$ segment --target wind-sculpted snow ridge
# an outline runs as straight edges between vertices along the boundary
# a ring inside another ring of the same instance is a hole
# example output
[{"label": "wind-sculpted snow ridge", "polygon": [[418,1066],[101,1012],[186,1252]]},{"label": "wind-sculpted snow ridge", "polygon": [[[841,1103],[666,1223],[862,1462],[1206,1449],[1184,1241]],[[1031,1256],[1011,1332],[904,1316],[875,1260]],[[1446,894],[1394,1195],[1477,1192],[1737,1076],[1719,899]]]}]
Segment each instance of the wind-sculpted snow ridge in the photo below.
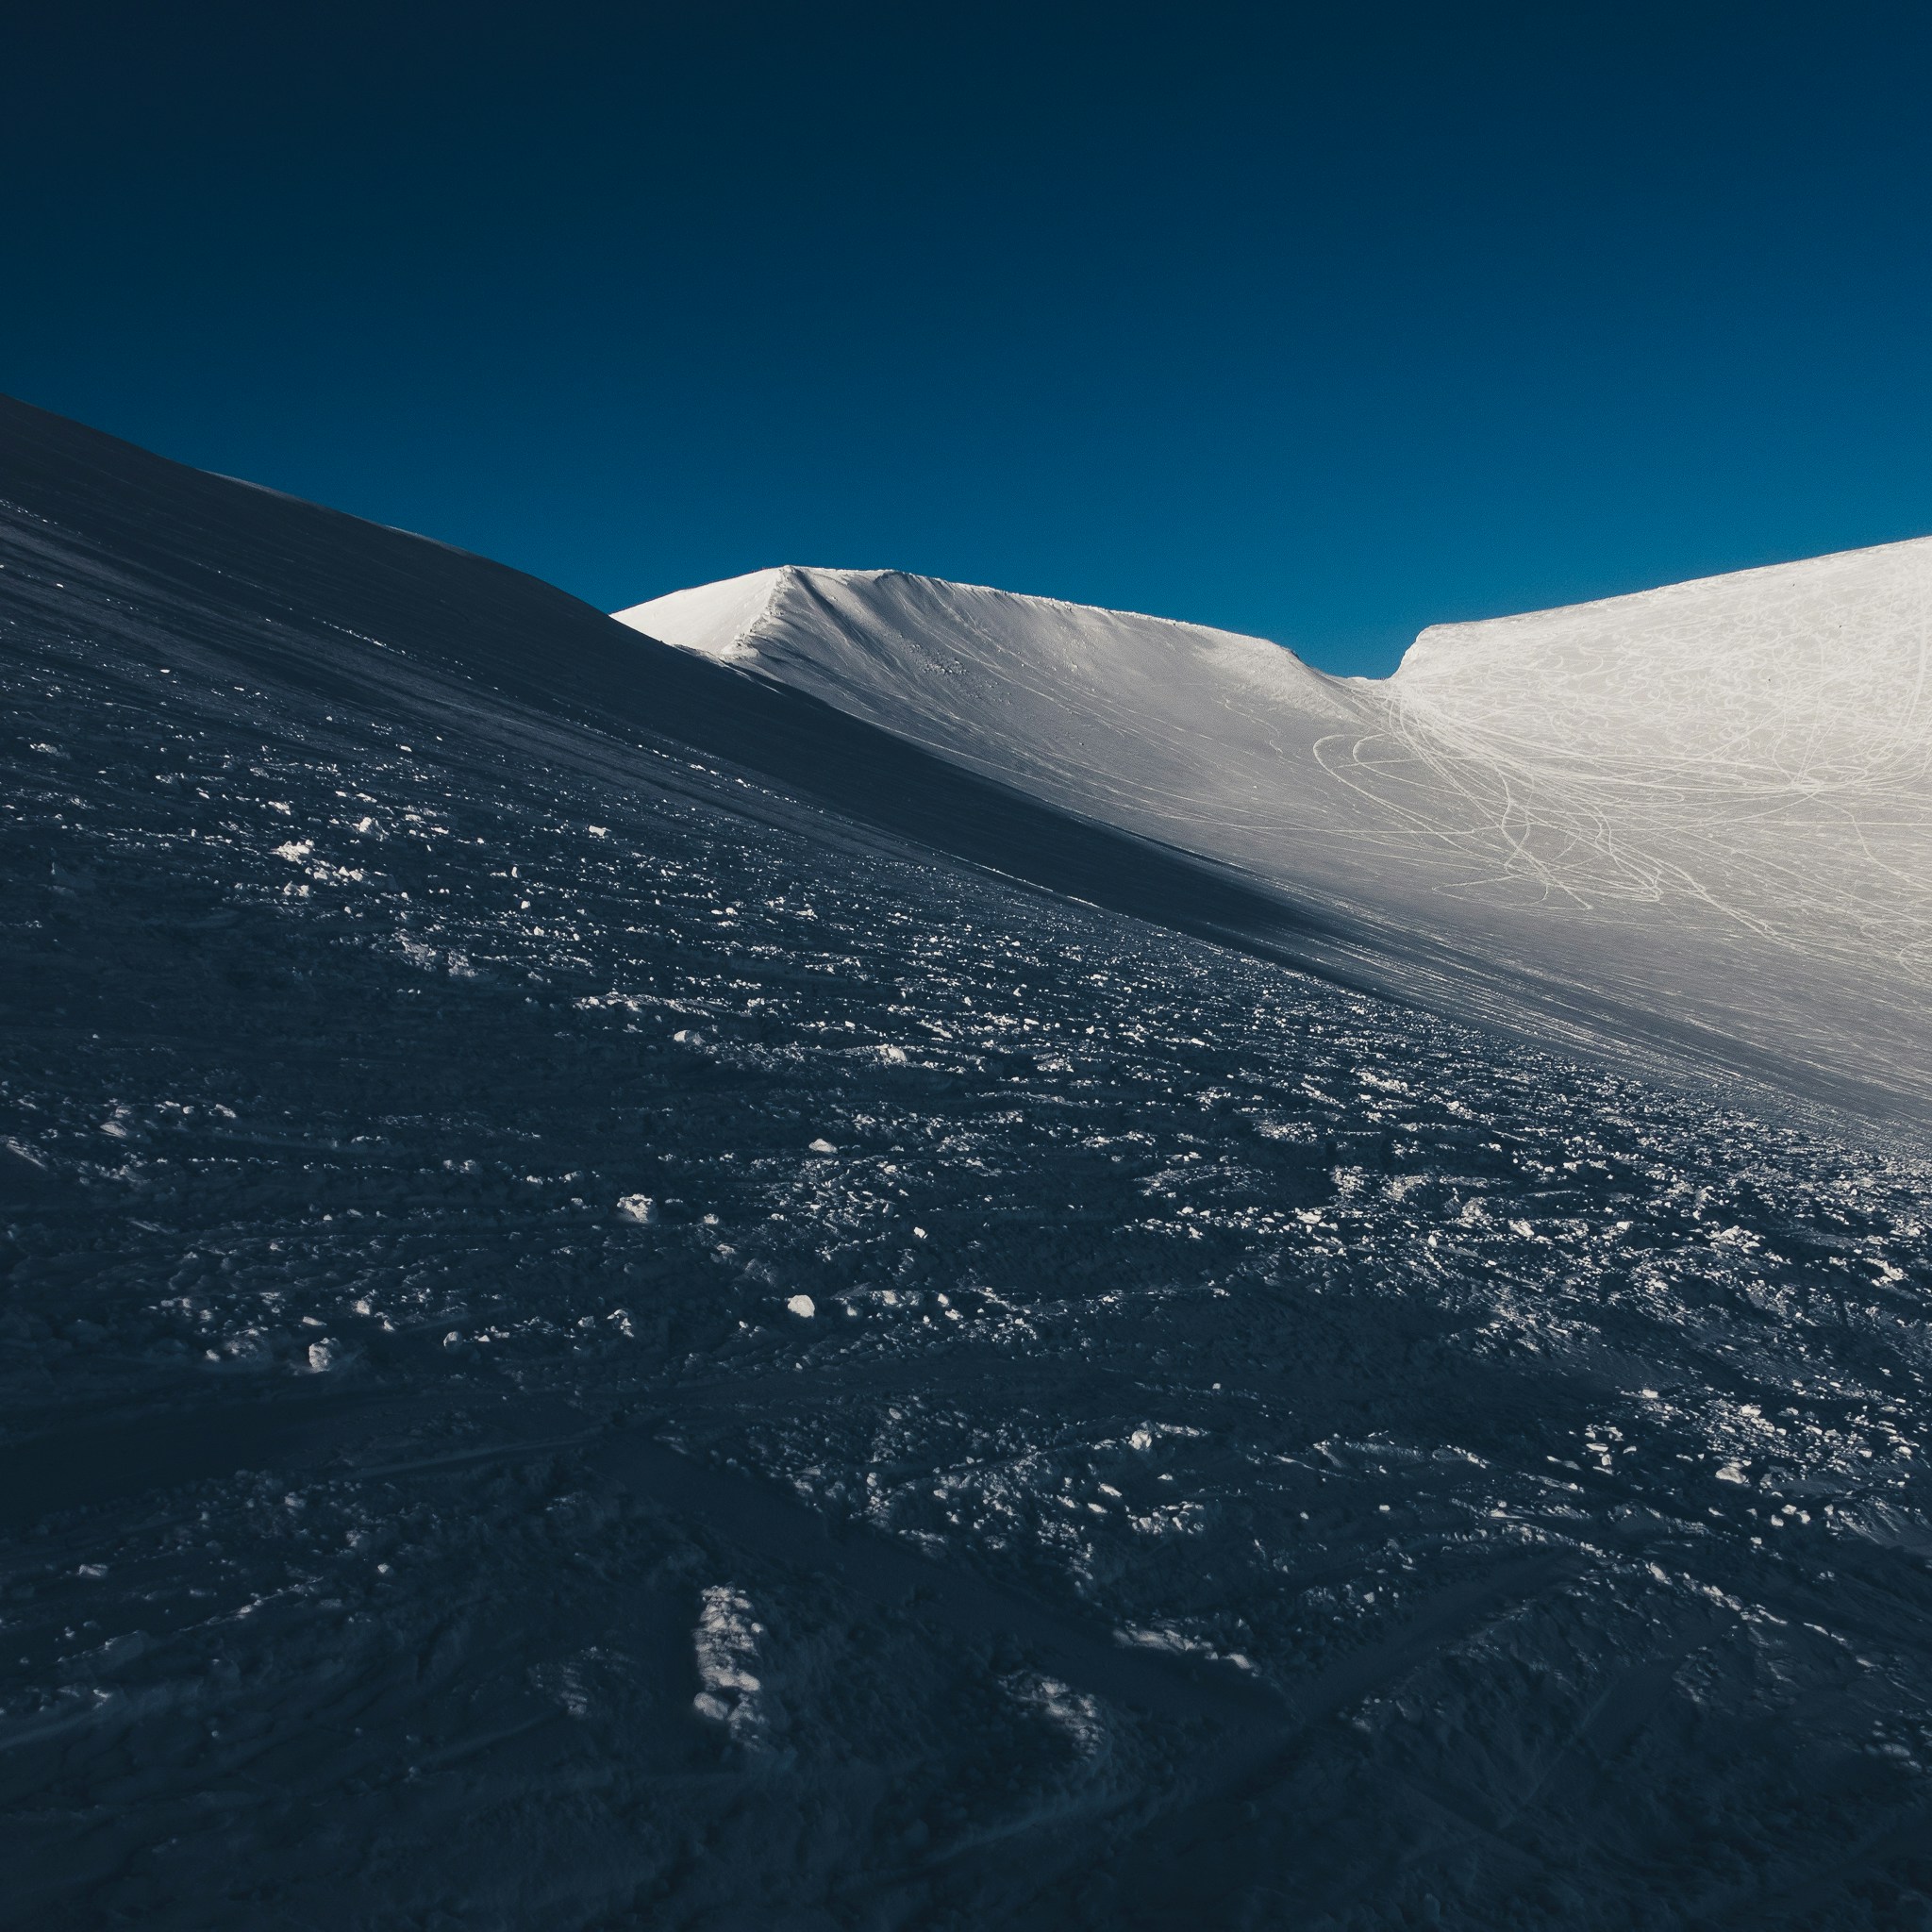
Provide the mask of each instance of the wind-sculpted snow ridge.
[{"label": "wind-sculpted snow ridge", "polygon": [[619,615],[655,637],[814,696],[1062,809],[1227,866],[1330,923],[1308,961],[1472,1015],[1602,1046],[1648,1048],[1683,1062],[1729,1068],[1883,1118],[1932,1124],[1932,691],[1926,638],[1931,541],[1728,575],[1560,610],[1425,631],[1389,681],[1329,678],[1260,639],[889,572],[782,569],[661,598]]},{"label": "wind-sculpted snow ridge", "polygon": [[[855,808],[910,786],[991,854],[1054,841],[1070,823],[800,698],[648,645],[558,592],[475,558],[210,477],[0,404],[0,1925],[184,1932],[734,1928],[1079,1932],[1607,1932],[1697,1926],[1891,1932],[1925,1922],[1932,1755],[1932,1267],[1927,1164],[1553,1054],[944,856],[757,773],[836,747]],[[1042,863],[1089,879],[1154,848],[1082,834]],[[1174,871],[1155,896],[1208,924],[1242,911]]]}]

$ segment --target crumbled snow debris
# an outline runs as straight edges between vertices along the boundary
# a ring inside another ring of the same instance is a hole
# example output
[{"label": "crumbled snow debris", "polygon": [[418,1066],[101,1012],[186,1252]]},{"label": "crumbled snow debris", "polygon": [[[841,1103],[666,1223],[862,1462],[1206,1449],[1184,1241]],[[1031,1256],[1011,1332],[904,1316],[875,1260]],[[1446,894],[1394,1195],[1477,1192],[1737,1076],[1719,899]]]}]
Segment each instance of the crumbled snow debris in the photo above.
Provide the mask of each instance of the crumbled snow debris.
[{"label": "crumbled snow debris", "polygon": [[305,840],[287,841],[273,848],[275,856],[292,862],[298,862],[308,858],[313,850],[313,841]]},{"label": "crumbled snow debris", "polygon": [[838,1150],[831,1142],[822,1137],[812,1140],[808,1144],[808,1152],[824,1156],[834,1155]]},{"label": "crumbled snow debris", "polygon": [[1040,1715],[1065,1737],[1079,1757],[1091,1761],[1105,1757],[1108,1744],[1108,1724],[1100,1702],[1090,1693],[1079,1691],[1058,1679],[1040,1674],[1021,1674],[1004,1679],[1005,1687],[1022,1707]]},{"label": "crumbled snow debris", "polygon": [[653,1197],[642,1193],[631,1193],[620,1196],[616,1203],[616,1213],[621,1219],[639,1224],[649,1225],[657,1224],[660,1218],[658,1205]]},{"label": "crumbled snow debris", "polygon": [[1216,1657],[1215,1645],[1204,1639],[1191,1636],[1171,1625],[1145,1627],[1124,1625],[1114,1631],[1115,1641],[1124,1646],[1163,1650],[1188,1656]]},{"label": "crumbled snow debris", "polygon": [[765,1626],[755,1618],[749,1598],[741,1591],[727,1584],[705,1588],[694,1637],[695,1660],[701,1685],[692,1704],[701,1716],[725,1726],[734,1742],[756,1750],[767,1742],[770,1727],[761,1675],[752,1667],[758,1662],[759,1640],[766,1635]]}]

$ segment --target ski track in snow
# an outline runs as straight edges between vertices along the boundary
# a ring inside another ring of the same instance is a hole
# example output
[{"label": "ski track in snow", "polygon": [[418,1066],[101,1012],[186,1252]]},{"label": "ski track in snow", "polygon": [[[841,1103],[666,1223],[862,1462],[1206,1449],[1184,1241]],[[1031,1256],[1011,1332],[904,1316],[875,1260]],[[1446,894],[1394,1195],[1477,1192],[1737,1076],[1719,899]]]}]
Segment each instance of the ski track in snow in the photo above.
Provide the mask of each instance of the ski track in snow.
[{"label": "ski track in snow", "polygon": [[[895,846],[708,758],[490,696],[382,641],[292,629],[282,659],[248,645],[270,622],[240,565],[200,602],[25,512],[0,534],[7,892],[0,899],[0,1378],[8,1478],[0,1513],[0,1924],[164,1927],[1565,1927],[1923,1924],[1932,1774],[1932,1533],[1926,1482],[1932,1230],[1925,1162],[1541,1051]],[[1816,775],[1826,754],[1792,739],[1764,755]],[[1440,716],[1415,755],[1454,762]]]},{"label": "ski track in snow", "polygon": [[[1411,838],[1468,852],[1474,875],[1454,889],[1472,892],[1522,887],[1591,911],[1610,904],[1686,900],[1773,946],[1818,948],[1847,977],[1877,956],[1925,984],[1932,967],[1932,757],[1923,548],[1845,562],[1888,570],[1875,610],[1852,607],[1878,645],[1853,635],[1829,592],[1865,590],[1857,579],[1796,600],[1781,583],[1756,589],[1754,622],[1739,623],[1739,591],[1683,586],[1678,602],[1702,590],[1714,613],[1670,610],[1666,648],[1619,655],[1619,625],[1598,606],[1425,639],[1393,691],[1389,733],[1318,745],[1324,770],[1388,805]],[[1534,625],[1556,634],[1557,648],[1529,648],[1521,639]],[[1813,564],[1776,574],[1781,579],[1822,572]],[[1634,737],[1634,717],[1662,725]],[[1485,630],[1499,632],[1494,649],[1482,654]]]}]

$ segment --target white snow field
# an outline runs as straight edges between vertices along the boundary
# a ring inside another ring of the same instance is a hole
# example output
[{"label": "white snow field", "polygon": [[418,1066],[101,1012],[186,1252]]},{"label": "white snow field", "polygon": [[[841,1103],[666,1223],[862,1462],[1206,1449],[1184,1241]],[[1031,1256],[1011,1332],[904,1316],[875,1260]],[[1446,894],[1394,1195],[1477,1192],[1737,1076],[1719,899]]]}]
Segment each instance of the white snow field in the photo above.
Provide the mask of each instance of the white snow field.
[{"label": "white snow field", "polygon": [[[0,398],[0,1926],[17,1932],[1897,1932],[1932,1924],[1932,1164],[1771,1090],[1654,1080],[1293,969],[1281,952],[1412,958],[962,770],[803,694],[676,651],[488,560],[177,465]],[[1224,688],[1270,689],[1313,743],[1363,697],[1247,641],[1208,641]],[[1391,808],[1337,784],[1333,824]],[[1064,641],[1120,632],[1068,612]],[[1147,736],[1148,690],[1113,727]]]},{"label": "white snow field", "polygon": [[1390,680],[1334,679],[1261,639],[890,572],[785,568],[675,593],[617,614],[650,636],[804,691],[1066,811],[1220,863],[1355,931],[1310,957],[1389,990],[1557,1035],[1730,1067],[1880,1115],[1932,1122],[1932,539],[1683,584],[1585,606],[1424,631]]}]

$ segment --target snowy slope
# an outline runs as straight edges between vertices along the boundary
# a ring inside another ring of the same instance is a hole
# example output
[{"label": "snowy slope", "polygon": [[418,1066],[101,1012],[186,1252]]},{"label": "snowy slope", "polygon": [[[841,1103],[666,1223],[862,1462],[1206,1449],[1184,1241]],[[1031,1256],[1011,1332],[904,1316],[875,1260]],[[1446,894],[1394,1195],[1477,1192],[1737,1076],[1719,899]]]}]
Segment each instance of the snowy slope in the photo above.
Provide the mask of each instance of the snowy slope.
[{"label": "snowy slope", "polygon": [[[619,613],[619,620],[663,641],[812,692],[848,711],[1062,805],[1222,858],[1255,853],[1287,865],[1273,841],[1298,820],[1283,818],[1281,789],[1308,746],[1336,732],[1367,727],[1381,712],[1355,683],[1326,677],[1266,641],[1159,620],[890,572],[784,569],[679,592]],[[1340,826],[1354,816],[1348,797],[1324,787],[1294,807]]]},{"label": "snowy slope", "polygon": [[[995,872],[1002,855],[1081,880],[1165,861],[922,758],[831,710],[637,638],[558,591],[473,557],[188,470],[0,400],[0,1925],[192,1932],[722,1928],[886,1932],[1400,1932],[1779,1925],[1883,1932],[1922,1922],[1932,1734],[1932,1170],[1374,998]],[[1171,867],[1152,904],[1246,916]],[[916,842],[858,808],[937,800]]]},{"label": "snowy slope", "polygon": [[1389,681],[1329,678],[1263,640],[894,573],[782,569],[659,599],[618,614],[653,636],[814,696],[1065,810],[1224,864],[1315,911],[1359,923],[1356,974],[1489,1018],[1541,1016],[1561,1032],[1718,1062],[1880,1114],[1932,1120],[1932,698],[1925,619],[1932,541],[1740,574],[1561,610],[1425,631]]}]

